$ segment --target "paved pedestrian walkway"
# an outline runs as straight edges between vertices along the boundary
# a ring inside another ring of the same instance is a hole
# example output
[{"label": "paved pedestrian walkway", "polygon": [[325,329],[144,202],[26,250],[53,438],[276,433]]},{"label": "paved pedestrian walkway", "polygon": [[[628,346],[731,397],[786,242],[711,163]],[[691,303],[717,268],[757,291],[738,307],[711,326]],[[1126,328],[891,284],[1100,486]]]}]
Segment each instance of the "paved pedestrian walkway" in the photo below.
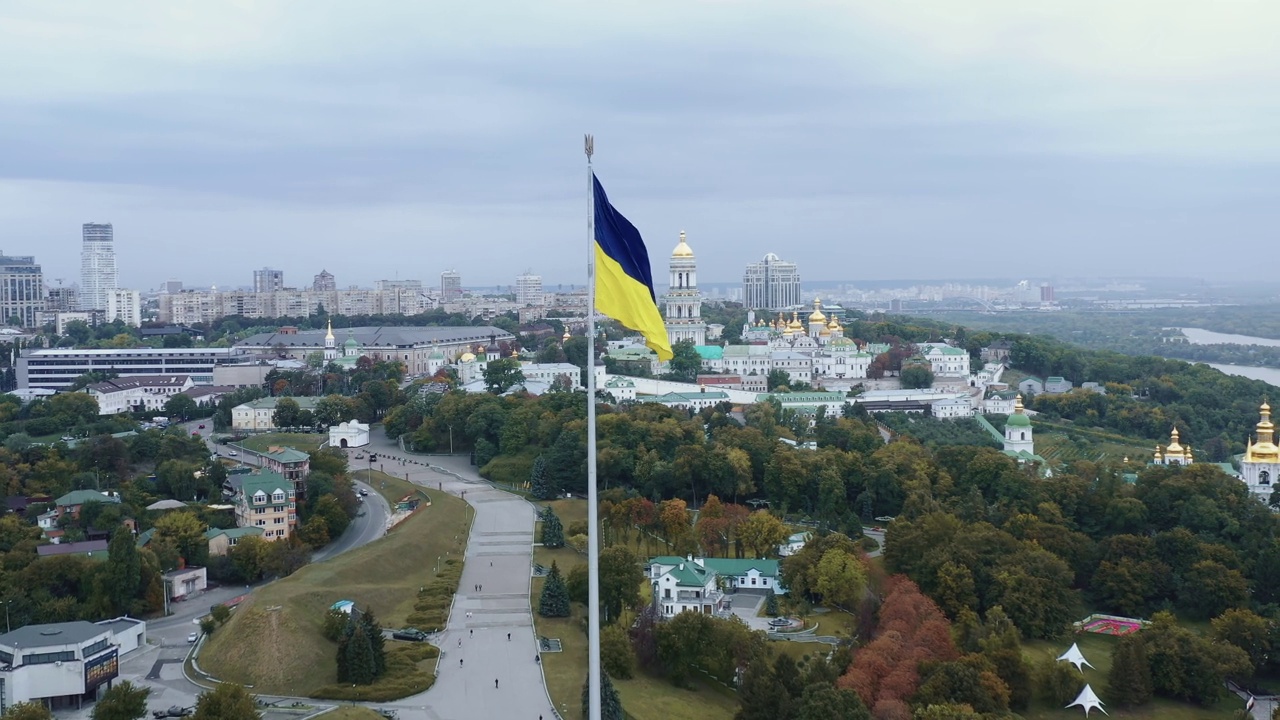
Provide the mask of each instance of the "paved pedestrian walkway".
[{"label": "paved pedestrian walkway", "polygon": [[[464,457],[432,457],[428,461],[455,474],[447,474],[415,464],[399,465],[399,458],[424,459],[400,453],[395,446],[379,437],[370,449],[378,453],[386,472],[396,474],[424,487],[463,497],[476,513],[469,539],[463,575],[446,630],[435,639],[442,652],[438,681],[428,692],[381,706],[396,708],[400,720],[483,720],[500,718],[504,720],[550,720],[557,717],[548,701],[540,664],[536,662],[537,644],[530,611],[529,595],[535,513],[531,505],[518,496],[493,488],[482,481]],[[423,562],[434,562],[435,558],[423,558]]]}]

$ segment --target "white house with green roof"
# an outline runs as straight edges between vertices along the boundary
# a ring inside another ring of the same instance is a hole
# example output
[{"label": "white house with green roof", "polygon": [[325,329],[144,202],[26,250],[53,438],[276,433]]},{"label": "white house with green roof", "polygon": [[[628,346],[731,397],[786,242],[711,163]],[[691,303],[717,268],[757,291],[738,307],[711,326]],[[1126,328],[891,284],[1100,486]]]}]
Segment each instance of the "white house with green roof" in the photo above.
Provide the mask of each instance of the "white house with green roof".
[{"label": "white house with green roof", "polygon": [[222,528],[214,528],[207,530],[204,534],[208,544],[209,556],[225,556],[243,537],[263,537],[266,529],[256,526],[220,529]]},{"label": "white house with green roof", "polygon": [[624,376],[609,376],[604,385],[603,390],[612,395],[615,400],[619,402],[635,400],[637,396],[636,385],[632,379]]},{"label": "white house with green roof", "polygon": [[777,594],[786,594],[780,583],[779,562],[775,560],[679,557],[673,556],[660,556],[650,559],[648,576],[652,586],[655,606],[664,618],[670,618],[681,612],[696,612],[711,614],[729,608],[723,591],[730,590],[763,593],[771,589]]},{"label": "white house with green roof", "polygon": [[726,392],[719,390],[703,390],[699,392],[672,392],[657,396],[638,397],[639,402],[663,404],[668,407],[690,409],[695,411],[714,406],[723,402],[730,402],[730,397]]},{"label": "white house with green roof", "polygon": [[928,362],[935,377],[952,378],[967,378],[971,375],[969,353],[962,348],[956,348],[944,343],[925,343],[918,346],[921,355]]}]

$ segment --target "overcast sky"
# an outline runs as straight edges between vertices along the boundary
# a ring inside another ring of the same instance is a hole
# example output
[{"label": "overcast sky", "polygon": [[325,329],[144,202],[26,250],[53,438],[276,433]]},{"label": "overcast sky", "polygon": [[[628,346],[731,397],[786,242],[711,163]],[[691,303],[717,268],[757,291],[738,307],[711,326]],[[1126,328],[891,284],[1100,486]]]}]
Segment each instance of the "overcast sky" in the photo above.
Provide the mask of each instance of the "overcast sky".
[{"label": "overcast sky", "polygon": [[975,277],[1066,274],[1274,277],[1274,264],[1249,257],[1251,249],[1274,247],[1280,212],[1280,2],[1170,2],[1166,0],[678,1],[236,2],[4,0],[0,10],[0,251],[36,255],[48,278],[78,279],[81,222],[114,222],[121,285],[151,289],[170,276],[193,286],[249,284],[255,267],[281,267],[288,286],[304,285],[324,267],[344,286],[399,276],[437,283],[441,270],[458,269],[466,285],[509,283],[526,268],[552,282],[582,282],[587,188],[581,134],[596,135],[596,170],[617,207],[642,229],[659,278],[681,228],[687,231],[705,281],[739,281],[744,264],[771,252],[799,263],[804,280]]}]

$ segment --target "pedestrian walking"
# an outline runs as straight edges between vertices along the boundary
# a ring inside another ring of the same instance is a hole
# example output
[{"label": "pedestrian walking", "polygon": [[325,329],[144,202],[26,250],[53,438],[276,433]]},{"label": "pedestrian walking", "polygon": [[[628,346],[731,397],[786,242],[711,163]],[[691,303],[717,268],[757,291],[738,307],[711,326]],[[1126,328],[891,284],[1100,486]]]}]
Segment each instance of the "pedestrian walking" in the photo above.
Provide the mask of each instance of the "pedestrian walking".
[{"label": "pedestrian walking", "polygon": [[499,683],[498,679],[495,678],[495,689],[498,689],[499,685]]},{"label": "pedestrian walking", "polygon": [[461,658],[459,659],[460,667],[464,666],[463,665],[463,659]]},{"label": "pedestrian walking", "polygon": [[507,637],[508,641],[511,641],[511,633],[507,633]]},{"label": "pedestrian walking", "polygon": [[459,638],[458,643],[458,647],[460,648],[462,644],[462,640],[463,639]]},{"label": "pedestrian walking", "polygon": [[473,637],[474,637],[474,629],[470,630],[470,636]]}]

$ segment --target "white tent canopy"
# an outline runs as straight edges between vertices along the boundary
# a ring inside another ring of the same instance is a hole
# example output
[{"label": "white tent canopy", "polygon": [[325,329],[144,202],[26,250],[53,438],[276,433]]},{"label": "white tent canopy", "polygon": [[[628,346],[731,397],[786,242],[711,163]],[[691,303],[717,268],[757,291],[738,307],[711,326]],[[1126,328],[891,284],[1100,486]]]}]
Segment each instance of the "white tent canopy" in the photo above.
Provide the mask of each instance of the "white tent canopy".
[{"label": "white tent canopy", "polygon": [[1084,709],[1087,718],[1092,709],[1097,709],[1107,715],[1102,702],[1092,689],[1091,686],[1086,684],[1074,702],[1065,707],[1069,708],[1076,706],[1080,706]]},{"label": "white tent canopy", "polygon": [[1065,661],[1074,665],[1078,671],[1083,672],[1083,666],[1093,667],[1085,658],[1079,649],[1077,644],[1074,643],[1067,651],[1057,658],[1058,661]]}]

